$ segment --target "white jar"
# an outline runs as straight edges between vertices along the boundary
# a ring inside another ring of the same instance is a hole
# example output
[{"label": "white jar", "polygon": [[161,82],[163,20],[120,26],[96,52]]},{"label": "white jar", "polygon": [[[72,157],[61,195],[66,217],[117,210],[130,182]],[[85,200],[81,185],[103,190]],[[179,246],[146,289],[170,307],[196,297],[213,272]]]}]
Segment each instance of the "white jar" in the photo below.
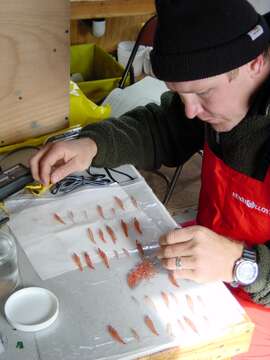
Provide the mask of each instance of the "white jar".
[{"label": "white jar", "polygon": [[93,36],[97,37],[101,37],[105,34],[106,28],[106,22],[104,18],[99,18],[101,19],[94,19],[92,22],[92,30]]},{"label": "white jar", "polygon": [[[123,41],[118,44],[117,50],[117,54],[118,62],[125,67],[131,54],[133,48],[135,44],[135,41]],[[142,74],[143,63],[144,59],[145,46],[140,45],[138,48],[137,52],[133,61],[133,64],[134,74],[136,77]]]}]

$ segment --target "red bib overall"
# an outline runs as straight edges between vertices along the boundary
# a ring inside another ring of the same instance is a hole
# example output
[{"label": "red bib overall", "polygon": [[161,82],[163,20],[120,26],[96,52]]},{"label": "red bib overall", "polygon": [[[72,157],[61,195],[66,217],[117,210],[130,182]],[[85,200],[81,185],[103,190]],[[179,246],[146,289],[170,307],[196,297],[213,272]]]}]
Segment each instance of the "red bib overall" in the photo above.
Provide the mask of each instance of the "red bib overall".
[{"label": "red bib overall", "polygon": [[[270,240],[270,167],[264,181],[253,179],[232,169],[219,159],[215,155],[206,144],[204,152],[202,171],[202,185],[200,194],[199,209],[197,219],[198,224],[209,228],[218,233],[231,238],[243,241],[249,245],[261,244]],[[240,289],[231,289],[235,296],[245,309],[255,325],[254,333],[250,350],[247,354],[240,355],[234,358],[238,360],[258,359],[270,359],[270,309],[252,302],[247,293]]]}]

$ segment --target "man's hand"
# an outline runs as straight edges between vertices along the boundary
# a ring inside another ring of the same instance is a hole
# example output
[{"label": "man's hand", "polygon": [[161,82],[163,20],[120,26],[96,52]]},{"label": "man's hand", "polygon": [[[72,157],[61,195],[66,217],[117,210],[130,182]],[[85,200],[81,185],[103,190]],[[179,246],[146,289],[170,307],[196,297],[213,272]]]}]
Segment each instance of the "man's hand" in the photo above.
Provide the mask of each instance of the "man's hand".
[{"label": "man's hand", "polygon": [[[205,227],[196,225],[172,231],[160,238],[161,249],[158,256],[161,260],[163,266],[168,269],[173,271],[175,277],[180,278],[189,279],[201,283],[218,280],[229,282],[233,281],[232,273],[234,262],[241,257],[243,249],[243,244],[229,239],[214,232]],[[180,257],[180,268],[176,267],[176,257]]]},{"label": "man's hand", "polygon": [[53,184],[59,181],[68,175],[76,171],[82,171],[88,168],[90,165],[97,152],[97,146],[95,142],[88,138],[82,138],[76,140],[52,143],[46,145],[36,154],[30,159],[30,166],[34,179],[42,183],[47,186],[51,183]]}]

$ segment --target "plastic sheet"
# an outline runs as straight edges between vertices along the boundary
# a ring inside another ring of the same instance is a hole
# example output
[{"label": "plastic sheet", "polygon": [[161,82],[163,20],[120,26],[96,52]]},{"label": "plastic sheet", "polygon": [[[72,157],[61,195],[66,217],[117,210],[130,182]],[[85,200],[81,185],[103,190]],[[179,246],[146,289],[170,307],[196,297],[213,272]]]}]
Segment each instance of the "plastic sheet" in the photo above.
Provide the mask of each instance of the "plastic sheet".
[{"label": "plastic sheet", "polygon": [[[65,272],[58,272],[58,276],[46,281],[60,300],[60,314],[58,322],[51,331],[39,337],[39,351],[42,359],[50,360],[101,359],[133,359],[175,346],[180,346],[183,351],[189,347],[208,343],[219,337],[225,336],[239,330],[247,322],[245,313],[222,283],[212,283],[205,285],[199,285],[189,281],[175,281],[166,270],[160,271],[158,266],[155,275],[141,282],[132,289],[128,283],[128,275],[142,260],[135,243],[138,239],[143,245],[156,244],[160,235],[176,226],[174,221],[143,180],[140,179],[122,186],[115,185],[100,189],[87,189],[53,199],[33,200],[30,206],[14,208],[11,223],[11,227],[36,270],[40,273],[40,262],[44,273],[44,266],[58,268],[51,264],[69,264]],[[71,260],[70,255],[74,252],[80,256],[82,264],[82,272]],[[80,250],[86,250],[91,257],[93,268],[85,263]],[[98,247],[107,254],[109,267],[101,260],[96,251]],[[114,242],[106,229],[106,224],[114,229],[117,240]],[[128,238],[120,224],[122,219],[128,225]],[[134,228],[134,218],[140,223],[142,234]],[[88,227],[92,230],[96,244],[89,238]],[[98,234],[100,227],[107,242],[105,243]],[[60,252],[64,258],[55,260]],[[56,213],[60,216],[60,221],[52,215]],[[43,259],[36,261],[39,252]],[[55,276],[55,272],[45,276]],[[60,245],[61,251],[57,250]]]}]

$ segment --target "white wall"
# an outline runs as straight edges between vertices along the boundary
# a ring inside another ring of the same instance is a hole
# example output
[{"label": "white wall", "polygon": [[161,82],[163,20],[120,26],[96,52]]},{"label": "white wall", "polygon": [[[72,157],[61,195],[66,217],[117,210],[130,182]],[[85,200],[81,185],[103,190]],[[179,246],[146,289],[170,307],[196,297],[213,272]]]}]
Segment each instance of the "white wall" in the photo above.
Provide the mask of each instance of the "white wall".
[{"label": "white wall", "polygon": [[270,0],[249,0],[249,1],[255,8],[258,12],[262,14],[266,13],[270,11]]}]

